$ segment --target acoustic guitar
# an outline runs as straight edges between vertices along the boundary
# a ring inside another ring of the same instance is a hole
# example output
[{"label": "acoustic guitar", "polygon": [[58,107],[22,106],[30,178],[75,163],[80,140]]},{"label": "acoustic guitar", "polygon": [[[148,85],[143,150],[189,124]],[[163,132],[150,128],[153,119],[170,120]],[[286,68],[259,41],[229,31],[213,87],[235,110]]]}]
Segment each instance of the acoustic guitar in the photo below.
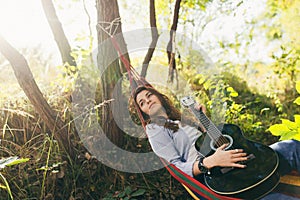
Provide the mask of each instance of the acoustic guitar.
[{"label": "acoustic guitar", "polygon": [[216,150],[216,149],[224,144],[228,144],[225,150],[236,149],[243,149],[248,158],[247,161],[240,162],[248,166],[245,168],[221,167],[213,167],[208,173],[204,174],[204,180],[206,185],[213,191],[219,194],[245,199],[259,199],[274,189],[279,182],[279,175],[276,171],[278,164],[278,157],[276,152],[268,146],[246,139],[238,126],[231,124],[222,124],[217,127],[212,122],[201,110],[199,111],[195,109],[195,100],[191,97],[185,97],[181,99],[181,104],[185,107],[189,108],[206,130],[197,140],[195,144],[197,150],[201,155],[206,157],[213,154]]}]

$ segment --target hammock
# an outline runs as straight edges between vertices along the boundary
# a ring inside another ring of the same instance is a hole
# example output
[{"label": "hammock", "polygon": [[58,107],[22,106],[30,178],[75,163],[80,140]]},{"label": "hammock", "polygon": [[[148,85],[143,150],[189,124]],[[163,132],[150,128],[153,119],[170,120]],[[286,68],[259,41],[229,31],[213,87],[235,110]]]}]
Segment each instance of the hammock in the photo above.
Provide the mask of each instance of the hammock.
[{"label": "hammock", "polygon": [[[165,167],[174,178],[182,184],[187,191],[193,198],[197,200],[201,198],[216,200],[222,199],[223,200],[237,200],[237,198],[228,197],[220,195],[212,191],[207,187],[195,179],[185,173],[178,168],[174,165],[170,163],[169,163],[162,158],[161,159]],[[129,82],[130,82],[131,89],[132,93],[136,87],[141,86],[145,86],[152,87],[150,83],[149,83],[144,79],[145,78],[140,76],[121,52],[120,48],[116,40],[112,35],[110,38],[112,43],[114,47],[117,51],[120,59],[124,65],[128,73]],[[145,128],[146,125],[141,113],[140,114],[140,110],[136,107],[140,119],[144,128]]]},{"label": "hammock", "polygon": [[[206,186],[192,177],[188,175],[175,166],[175,165],[168,162],[162,158],[160,158],[165,167],[174,178],[181,183],[188,193],[196,200],[204,199],[213,200],[239,200],[236,198],[228,197],[220,195],[212,191]],[[124,65],[128,74],[129,81],[131,89],[131,95],[133,95],[134,90],[139,86],[145,86],[152,87],[152,85],[146,81],[144,77],[140,76],[123,54],[116,40],[113,35],[114,35],[115,31],[112,31],[120,19],[115,19],[112,23],[104,22],[99,22],[98,27],[100,28],[110,36],[110,39],[119,56],[119,58]],[[145,129],[146,124],[143,119],[142,114],[138,108],[136,104],[135,105],[136,109],[140,120],[144,129]],[[108,24],[108,27],[103,27],[102,24]]]}]

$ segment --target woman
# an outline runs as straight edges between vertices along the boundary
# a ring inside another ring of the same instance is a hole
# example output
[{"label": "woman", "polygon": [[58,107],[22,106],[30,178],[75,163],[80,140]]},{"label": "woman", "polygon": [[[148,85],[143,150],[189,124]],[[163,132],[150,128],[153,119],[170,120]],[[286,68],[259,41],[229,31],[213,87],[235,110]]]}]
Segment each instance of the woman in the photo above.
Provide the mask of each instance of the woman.
[{"label": "woman", "polygon": [[[134,93],[134,100],[138,107],[146,123],[146,130],[152,149],[158,156],[163,158],[173,164],[187,174],[196,178],[207,172],[212,168],[217,166],[226,167],[244,168],[247,166],[238,162],[247,161],[247,154],[241,149],[237,149],[224,151],[226,144],[224,144],[218,148],[212,155],[205,157],[196,151],[195,144],[196,139],[201,135],[200,128],[196,128],[187,124],[194,124],[193,120],[186,122],[181,122],[181,114],[179,110],[174,107],[168,97],[162,94],[153,88],[141,86],[143,87],[138,87]],[[293,169],[300,172],[300,141],[290,140],[276,143],[270,146],[278,153],[280,159],[279,172],[282,175],[289,172]],[[264,199],[298,199],[276,193],[267,195]],[[198,105],[195,109],[206,111],[204,106]]]}]

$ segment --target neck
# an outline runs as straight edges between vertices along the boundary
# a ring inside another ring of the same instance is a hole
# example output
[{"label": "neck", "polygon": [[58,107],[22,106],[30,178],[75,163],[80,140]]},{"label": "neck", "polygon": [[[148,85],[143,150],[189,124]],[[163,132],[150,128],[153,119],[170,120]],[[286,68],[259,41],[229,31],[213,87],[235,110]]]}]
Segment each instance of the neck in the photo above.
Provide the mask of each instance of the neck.
[{"label": "neck", "polygon": [[163,118],[168,119],[169,118],[165,112],[160,112],[162,113],[156,113],[155,115],[151,115],[150,118]]}]

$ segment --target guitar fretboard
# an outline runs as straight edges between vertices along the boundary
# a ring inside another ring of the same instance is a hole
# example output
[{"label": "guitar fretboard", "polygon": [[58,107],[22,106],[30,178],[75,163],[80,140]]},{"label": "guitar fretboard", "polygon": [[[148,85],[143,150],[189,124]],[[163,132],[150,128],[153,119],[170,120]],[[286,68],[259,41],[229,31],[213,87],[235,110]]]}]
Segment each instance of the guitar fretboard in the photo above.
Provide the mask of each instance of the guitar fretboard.
[{"label": "guitar fretboard", "polygon": [[190,106],[189,108],[198,119],[204,127],[205,128],[207,133],[212,140],[217,141],[222,135],[222,133],[220,131],[211,121],[200,109],[200,111],[196,110],[193,106]]}]

